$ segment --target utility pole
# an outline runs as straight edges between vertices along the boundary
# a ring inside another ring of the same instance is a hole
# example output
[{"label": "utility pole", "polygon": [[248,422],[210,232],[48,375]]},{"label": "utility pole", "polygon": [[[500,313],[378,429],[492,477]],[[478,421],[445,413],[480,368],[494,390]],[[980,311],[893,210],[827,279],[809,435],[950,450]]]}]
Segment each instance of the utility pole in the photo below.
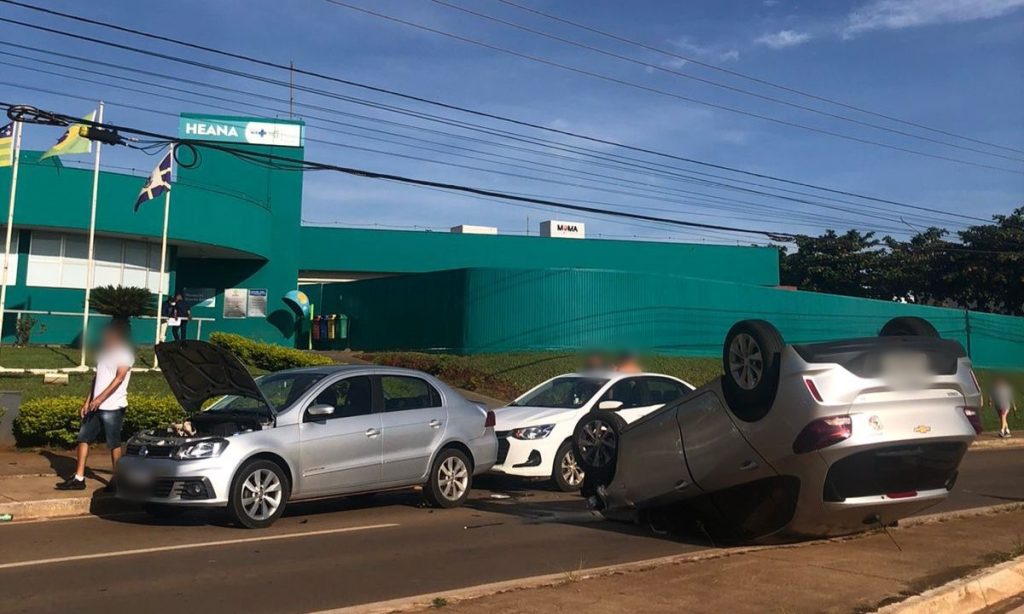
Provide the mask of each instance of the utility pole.
[{"label": "utility pole", "polygon": [[971,325],[970,320],[969,311],[966,307],[964,310],[964,320],[966,340],[966,350],[969,359],[972,355],[971,330]]}]

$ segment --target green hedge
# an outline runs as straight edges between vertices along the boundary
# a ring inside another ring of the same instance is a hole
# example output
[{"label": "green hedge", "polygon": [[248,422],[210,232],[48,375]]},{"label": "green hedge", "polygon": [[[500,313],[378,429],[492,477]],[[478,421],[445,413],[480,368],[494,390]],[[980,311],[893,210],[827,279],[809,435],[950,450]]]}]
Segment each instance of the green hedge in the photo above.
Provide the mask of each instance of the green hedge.
[{"label": "green hedge", "polygon": [[275,371],[292,368],[328,365],[335,363],[328,357],[309,352],[255,341],[239,335],[219,332],[210,334],[209,343],[225,348],[231,352],[247,365],[268,371]]},{"label": "green hedge", "polygon": [[[19,414],[14,422],[13,430],[17,446],[55,445],[60,446],[72,446],[75,442],[81,421],[79,413],[83,400],[81,396],[60,396],[27,400],[22,403]],[[165,426],[183,419],[187,416],[173,396],[130,395],[122,432],[125,438],[141,430]]]}]

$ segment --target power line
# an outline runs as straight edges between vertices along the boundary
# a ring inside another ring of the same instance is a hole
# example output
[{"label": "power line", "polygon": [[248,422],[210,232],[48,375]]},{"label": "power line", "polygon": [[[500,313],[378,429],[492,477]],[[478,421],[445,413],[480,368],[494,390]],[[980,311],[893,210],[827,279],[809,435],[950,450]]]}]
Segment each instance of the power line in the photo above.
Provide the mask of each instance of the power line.
[{"label": "power line", "polygon": [[436,4],[486,20],[497,23],[542,37],[650,69],[763,100],[846,122],[932,143],[1021,163],[1024,159],[1016,156],[1010,156],[920,135],[905,131],[849,117],[751,91],[724,83],[701,77],[661,65],[641,60],[547,32],[451,3],[444,0],[430,0]]},{"label": "power line", "polygon": [[[774,176],[631,145],[490,113],[340,78],[239,54],[102,22],[83,17],[16,3],[22,6],[67,18],[174,44],[283,70],[290,70],[300,74],[389,95],[446,109],[595,143],[720,170],[845,196],[906,208],[959,217],[990,224],[991,220],[947,212],[932,208],[852,192]],[[153,57],[273,83],[275,80],[164,54],[32,24],[0,17],[2,21],[61,36],[70,37]],[[312,88],[303,88],[304,91],[375,106],[373,103]],[[376,102],[376,108],[395,109],[389,105]],[[426,114],[400,110],[415,116],[430,116]],[[13,0],[0,1],[14,4]]]},{"label": "power line", "polygon": [[964,165],[1009,173],[1024,175],[1024,171],[986,164],[922,151],[836,132],[774,117],[751,111],[699,99],[635,82],[573,66],[538,56],[517,51],[461,35],[350,4],[339,0],[325,0],[332,4],[389,21],[530,61],[612,83],[712,108],[837,138]]},{"label": "power line", "polygon": [[590,26],[510,0],[496,0],[496,1],[542,17],[643,49],[661,54],[706,68],[763,85],[883,119],[924,130],[1015,153],[1024,153],[1024,150],[997,144],[925,125],[843,102],[837,99],[823,96],[789,86],[784,85],[704,61],[697,58],[641,42],[604,30]]}]

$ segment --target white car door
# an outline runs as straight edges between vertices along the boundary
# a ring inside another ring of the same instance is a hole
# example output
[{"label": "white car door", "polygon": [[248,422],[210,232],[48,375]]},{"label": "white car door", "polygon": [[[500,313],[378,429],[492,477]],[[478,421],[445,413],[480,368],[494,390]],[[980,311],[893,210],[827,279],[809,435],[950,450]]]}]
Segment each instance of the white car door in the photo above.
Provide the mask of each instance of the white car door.
[{"label": "white car door", "polygon": [[627,423],[632,422],[658,408],[661,404],[653,405],[649,402],[646,386],[645,377],[639,376],[623,377],[616,382],[602,395],[597,404],[598,408],[604,401],[612,401],[620,404],[615,411]]}]

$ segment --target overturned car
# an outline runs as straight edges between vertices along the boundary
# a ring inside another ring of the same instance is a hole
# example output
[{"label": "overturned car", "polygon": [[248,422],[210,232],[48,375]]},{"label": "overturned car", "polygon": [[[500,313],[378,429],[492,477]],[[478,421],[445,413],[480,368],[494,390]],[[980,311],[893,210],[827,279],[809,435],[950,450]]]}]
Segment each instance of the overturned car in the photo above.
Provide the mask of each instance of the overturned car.
[{"label": "overturned car", "polygon": [[626,519],[647,515],[698,521],[700,527],[734,540],[840,535],[890,524],[944,500],[955,483],[961,459],[980,429],[981,393],[962,345],[942,338],[926,320],[905,317],[889,320],[877,337],[808,344],[787,345],[776,328],[765,320],[741,320],[728,331],[723,347],[723,376],[629,425],[613,411],[595,410],[582,417],[574,430],[573,446],[589,480],[583,493],[606,517]]},{"label": "overturned car", "polygon": [[456,507],[468,498],[474,475],[487,471],[495,462],[497,451],[493,414],[464,399],[459,393],[429,375],[413,370],[375,366],[330,366],[278,371],[254,380],[245,367],[228,351],[198,340],[159,344],[155,350],[164,375],[181,406],[192,416],[186,423],[133,435],[117,467],[118,497],[140,502],[153,515],[170,516],[190,507],[226,508],[236,523],[249,528],[267,527],[280,516],[289,500],[356,494],[421,485],[427,501],[438,507]]}]

